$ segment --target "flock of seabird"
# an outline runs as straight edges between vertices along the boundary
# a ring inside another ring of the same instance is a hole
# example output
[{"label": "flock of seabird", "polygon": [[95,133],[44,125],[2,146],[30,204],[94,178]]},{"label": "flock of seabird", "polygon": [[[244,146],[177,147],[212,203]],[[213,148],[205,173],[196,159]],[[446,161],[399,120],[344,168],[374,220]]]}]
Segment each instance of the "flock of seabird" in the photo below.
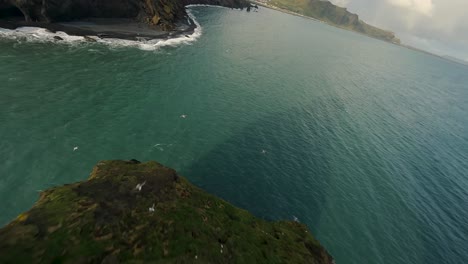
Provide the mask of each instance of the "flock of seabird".
[{"label": "flock of seabird", "polygon": [[[141,191],[143,186],[146,184],[146,180],[145,182],[137,184],[135,188],[137,191]],[[152,207],[149,208],[149,212],[155,212],[155,204],[153,203]],[[188,115],[184,114],[183,114],[179,117],[184,119],[188,117]],[[77,151],[79,148],[80,147],[76,146],[73,148],[73,152]],[[223,253],[223,244],[219,245],[221,246],[220,253]],[[267,151],[263,149],[261,152],[262,154],[266,154],[267,152]],[[298,219],[294,216],[293,215],[294,221],[298,222]],[[164,144],[157,144],[153,147],[157,147]],[[195,259],[199,258],[197,257],[199,256],[195,256]]]}]

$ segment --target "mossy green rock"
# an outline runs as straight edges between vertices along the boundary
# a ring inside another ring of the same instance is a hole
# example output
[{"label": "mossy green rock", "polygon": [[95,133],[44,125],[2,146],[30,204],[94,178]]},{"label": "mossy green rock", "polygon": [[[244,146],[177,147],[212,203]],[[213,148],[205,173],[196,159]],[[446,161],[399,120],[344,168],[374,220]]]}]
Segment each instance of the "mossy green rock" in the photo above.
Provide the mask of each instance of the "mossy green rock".
[{"label": "mossy green rock", "polygon": [[333,263],[332,257],[326,251],[312,236],[303,224],[288,221],[278,222],[269,222],[256,218],[246,211],[238,208],[192,185],[173,170],[155,162],[142,163],[133,161],[103,161],[96,166],[87,181],[77,183],[51,189],[42,193],[38,202],[28,211],[0,230],[0,263]]}]

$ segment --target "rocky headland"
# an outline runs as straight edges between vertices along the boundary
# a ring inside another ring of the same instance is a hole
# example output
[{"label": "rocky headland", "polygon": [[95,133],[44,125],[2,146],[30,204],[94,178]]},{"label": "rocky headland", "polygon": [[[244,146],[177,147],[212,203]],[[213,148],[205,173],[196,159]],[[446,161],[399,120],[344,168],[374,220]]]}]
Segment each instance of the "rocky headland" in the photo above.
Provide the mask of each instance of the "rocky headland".
[{"label": "rocky headland", "polygon": [[97,164],[90,175],[88,180],[50,189],[41,193],[39,201],[28,211],[20,215],[12,222],[0,230],[0,263],[188,263],[304,263],[327,264],[333,263],[333,259],[311,234],[305,225],[292,221],[269,222],[255,217],[246,211],[235,207],[225,201],[207,193],[191,184],[173,170],[155,162],[141,163],[135,160],[129,161],[104,161]]},{"label": "rocky headland", "polygon": [[249,11],[252,6],[248,0],[117,0],[0,0],[0,27],[11,29],[27,26],[42,27],[54,32],[63,31],[70,34],[83,36],[90,35],[95,35],[103,37],[132,39],[164,37],[169,36],[168,32],[186,34],[194,29],[195,25],[190,20],[185,8],[188,5],[205,4],[222,6],[232,8],[245,9]]},{"label": "rocky headland", "polygon": [[329,1],[325,0],[254,0],[254,2],[264,6],[292,14],[315,19],[336,27],[356,32],[364,35],[396,44],[400,44],[400,40],[396,37],[394,33],[390,31],[384,30],[368,24],[360,19],[358,15],[350,12],[345,8],[335,5]]}]

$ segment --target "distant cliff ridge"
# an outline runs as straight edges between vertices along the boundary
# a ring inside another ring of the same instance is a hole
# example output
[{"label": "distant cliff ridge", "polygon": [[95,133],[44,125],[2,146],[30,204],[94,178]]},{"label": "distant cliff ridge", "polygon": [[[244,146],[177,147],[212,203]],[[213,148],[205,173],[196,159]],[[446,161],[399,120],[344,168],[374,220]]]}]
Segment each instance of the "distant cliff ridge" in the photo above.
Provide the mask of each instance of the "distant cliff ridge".
[{"label": "distant cliff ridge", "polygon": [[0,0],[0,18],[11,17],[23,17],[26,22],[58,22],[86,18],[133,18],[139,21],[161,26],[162,29],[167,30],[172,29],[177,21],[186,18],[185,6],[191,4],[206,4],[217,5],[234,8],[246,8],[250,7],[250,3],[246,0],[142,0]]},{"label": "distant cliff ridge", "polygon": [[314,18],[335,26],[354,31],[379,39],[399,44],[400,40],[396,37],[394,33],[389,31],[383,30],[370,25],[359,19],[358,15],[351,13],[345,8],[340,7],[333,4],[328,1],[316,0],[272,0],[264,2],[268,5],[276,6],[276,7]]},{"label": "distant cliff ridge", "polygon": [[292,221],[268,222],[255,217],[246,211],[238,208],[192,185],[173,170],[154,162],[141,163],[133,159],[132,161],[106,161],[98,163],[87,181],[52,188],[41,193],[39,201],[28,211],[20,215],[8,225],[0,229],[0,263],[294,263],[333,264],[333,259],[311,234],[305,225]]}]

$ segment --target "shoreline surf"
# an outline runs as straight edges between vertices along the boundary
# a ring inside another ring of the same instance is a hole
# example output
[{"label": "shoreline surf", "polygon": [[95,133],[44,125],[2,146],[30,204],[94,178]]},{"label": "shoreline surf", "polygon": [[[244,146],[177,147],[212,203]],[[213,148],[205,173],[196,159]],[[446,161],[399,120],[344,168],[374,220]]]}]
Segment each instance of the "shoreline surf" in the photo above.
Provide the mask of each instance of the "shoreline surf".
[{"label": "shoreline surf", "polygon": [[165,46],[176,46],[180,44],[187,44],[197,40],[201,36],[202,30],[201,26],[196,19],[190,9],[191,6],[186,6],[187,16],[187,23],[179,23],[178,28],[173,31],[167,32],[127,19],[92,19],[63,23],[29,23],[22,21],[10,21],[0,20],[0,37],[10,39],[23,39],[30,41],[62,43],[78,43],[82,42],[99,43],[107,44],[112,46],[135,47],[144,50],[155,50]]}]

